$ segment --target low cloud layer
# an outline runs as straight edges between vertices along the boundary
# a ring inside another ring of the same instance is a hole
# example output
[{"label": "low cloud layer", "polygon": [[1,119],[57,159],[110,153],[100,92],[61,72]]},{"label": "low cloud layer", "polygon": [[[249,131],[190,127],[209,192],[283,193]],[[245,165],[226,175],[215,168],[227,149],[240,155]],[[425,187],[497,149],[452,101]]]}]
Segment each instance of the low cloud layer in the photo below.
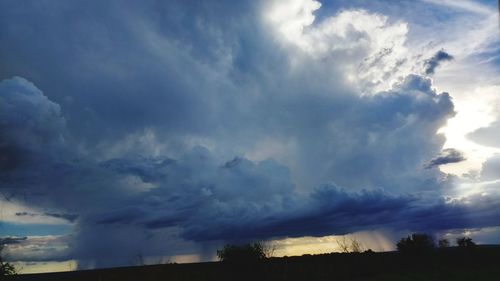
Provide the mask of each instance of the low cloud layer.
[{"label": "low cloud layer", "polygon": [[[455,113],[450,94],[435,90],[429,78],[414,74],[398,74],[405,52],[406,24],[362,10],[342,11],[316,23],[313,12],[320,8],[317,2],[305,0],[303,9],[290,9],[291,16],[304,17],[297,23],[272,15],[273,7],[266,1],[225,1],[219,7],[175,1],[168,4],[107,1],[99,4],[82,1],[71,4],[43,2],[30,8],[13,3],[8,10],[0,4],[0,22],[10,21],[0,25],[1,52],[0,83],[0,191],[10,201],[37,208],[41,212],[19,211],[19,216],[47,216],[64,220],[73,225],[73,233],[50,241],[70,245],[54,254],[45,256],[46,260],[78,259],[81,268],[131,264],[137,255],[154,256],[198,253],[205,260],[213,255],[213,247],[224,243],[276,238],[340,234],[383,227],[399,230],[435,231],[454,228],[490,226],[498,223],[497,197],[444,198],[443,193],[453,182],[436,166],[459,161],[464,157],[456,150],[442,150],[445,138],[436,133]],[[397,80],[389,89],[366,91],[383,85],[384,76]],[[376,23],[375,28],[364,25],[357,17]],[[357,68],[363,74],[356,78],[351,75]],[[50,18],[39,10],[53,10]],[[34,259],[43,261],[45,255],[35,255]],[[432,71],[443,58],[437,57]],[[22,48],[35,45],[40,48]]]}]

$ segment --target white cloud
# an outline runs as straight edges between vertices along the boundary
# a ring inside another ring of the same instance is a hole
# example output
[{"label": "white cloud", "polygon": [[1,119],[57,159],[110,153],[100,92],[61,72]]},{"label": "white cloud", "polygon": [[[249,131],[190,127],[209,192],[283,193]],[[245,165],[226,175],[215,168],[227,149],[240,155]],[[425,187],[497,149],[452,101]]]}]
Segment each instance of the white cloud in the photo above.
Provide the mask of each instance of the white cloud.
[{"label": "white cloud", "polygon": [[462,0],[458,1],[452,0],[422,0],[422,1],[451,8],[459,9],[480,14],[483,15],[490,15],[496,11],[487,6],[481,4],[477,2],[468,0]]},{"label": "white cloud", "polygon": [[288,1],[276,0],[274,1],[270,1],[265,8],[264,15],[265,19],[269,21],[272,27],[276,29],[283,38],[283,39],[295,44],[304,49],[309,50],[311,49],[310,43],[304,40],[304,30],[314,23],[315,17],[313,13],[321,7],[321,3],[314,0],[292,0]]},{"label": "white cloud", "polygon": [[20,224],[45,224],[52,225],[67,224],[71,224],[69,221],[63,218],[49,215],[50,211],[39,208],[30,204],[24,204],[20,202],[12,200],[7,200],[4,198],[0,198],[0,222],[6,222]]},{"label": "white cloud", "polygon": [[[310,56],[315,60],[334,65],[337,69],[341,68],[345,79],[360,92],[366,94],[373,94],[379,91],[389,89],[391,85],[409,73],[409,68],[405,63],[409,54],[405,44],[408,30],[407,22],[390,22],[386,16],[361,10],[346,10],[325,18],[320,22],[315,22],[314,12],[321,7],[317,1],[309,0],[295,0],[293,1],[273,1],[266,9],[266,20],[285,48],[292,48],[292,55],[291,60],[293,65],[299,67],[302,55]],[[294,52],[293,48],[298,48],[304,54]]]},{"label": "white cloud", "polygon": [[23,261],[27,262],[46,261],[64,261],[70,259],[70,244],[71,238],[68,236],[52,236],[29,236],[24,239],[17,241],[19,242],[5,245],[4,249],[2,253],[5,259],[11,261]]},{"label": "white cloud", "polygon": [[[421,54],[425,57],[429,57],[438,50],[442,48],[454,57],[453,60],[441,66],[433,76],[433,84],[437,89],[449,92],[453,99],[457,113],[440,131],[446,136],[445,148],[454,148],[464,152],[467,160],[462,162],[441,167],[444,172],[460,176],[474,170],[479,170],[484,161],[499,150],[492,147],[486,147],[479,143],[473,142],[467,135],[482,127],[486,127],[500,116],[499,107],[500,99],[498,95],[500,84],[500,74],[497,67],[493,62],[498,55],[498,10],[493,6],[488,6],[471,1],[426,0],[422,2],[438,5],[438,12],[445,12],[452,15],[444,19],[423,27],[424,32],[409,37],[409,45],[421,46],[412,50],[413,54],[419,47]],[[419,25],[419,18],[416,16],[415,24]]]}]

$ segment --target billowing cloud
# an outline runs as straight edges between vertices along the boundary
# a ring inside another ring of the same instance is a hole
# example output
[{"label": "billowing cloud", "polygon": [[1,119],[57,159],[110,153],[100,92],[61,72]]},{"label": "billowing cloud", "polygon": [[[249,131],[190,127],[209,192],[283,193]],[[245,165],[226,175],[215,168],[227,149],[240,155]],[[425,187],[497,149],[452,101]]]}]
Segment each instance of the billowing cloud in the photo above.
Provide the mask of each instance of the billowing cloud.
[{"label": "billowing cloud", "polygon": [[491,157],[485,162],[483,163],[480,176],[482,180],[500,180],[500,155],[496,154]]},{"label": "billowing cloud", "polygon": [[[468,205],[461,199],[445,200],[442,193],[452,181],[435,166],[451,159],[441,159],[427,169],[422,167],[441,152],[445,139],[438,132],[455,113],[450,94],[436,90],[428,78],[399,71],[406,53],[407,24],[367,10],[345,10],[316,22],[315,12],[321,6],[315,1],[295,1],[285,15],[276,14],[273,1],[228,1],[212,6],[173,1],[168,4],[124,2],[90,3],[83,1],[70,4],[42,2],[33,6],[10,4],[10,9],[0,9],[0,31],[0,61],[0,110],[0,147],[2,151],[0,191],[19,206],[34,206],[36,210],[17,208],[18,217],[58,219],[73,226],[71,235],[37,242],[42,253],[46,244],[57,243],[61,250],[46,260],[78,259],[80,268],[131,264],[138,255],[151,256],[197,254],[208,260],[214,253],[211,247],[230,241],[338,234],[381,227],[423,230],[491,225],[498,221],[496,212]],[[498,201],[481,198],[467,198],[475,203],[487,201],[483,206],[495,207]],[[50,18],[39,10],[51,8]],[[43,260],[43,254],[36,254],[35,260]]]},{"label": "billowing cloud", "polygon": [[0,170],[5,171],[12,170],[23,164],[37,151],[43,150],[45,155],[52,157],[56,156],[55,150],[65,141],[62,136],[65,122],[64,118],[62,118],[59,105],[52,102],[39,90],[33,84],[22,78],[16,77],[9,80],[5,80],[0,83],[0,107],[2,110],[0,112],[0,155]]},{"label": "billowing cloud", "polygon": [[[292,180],[292,170],[273,159],[255,160],[239,157],[224,160],[216,152],[197,145],[174,158],[152,155],[148,157],[131,154],[126,158],[113,158],[106,160],[92,159],[74,151],[59,154],[56,160],[44,156],[53,152],[42,150],[32,151],[33,158],[23,166],[13,169],[4,182],[7,189],[10,178],[23,178],[28,173],[33,181],[22,181],[16,185],[28,194],[40,194],[28,199],[41,207],[52,210],[44,215],[76,221],[77,226],[72,249],[67,249],[81,261],[81,265],[109,266],[131,262],[132,257],[139,254],[158,255],[169,248],[154,246],[167,235],[179,245],[195,242],[247,240],[287,236],[316,235],[354,231],[365,227],[387,225],[403,227],[405,211],[415,199],[410,197],[387,194],[381,191],[350,192],[331,185],[318,189],[313,186],[302,186]],[[354,141],[360,141],[367,134],[371,134],[371,145],[391,154],[402,148],[397,144],[387,145],[394,138],[384,135],[390,130],[398,136],[398,143],[404,136],[408,141],[403,145],[421,146],[424,142],[419,135],[409,134],[408,128],[436,130],[454,111],[447,93],[437,94],[430,88],[430,81],[418,76],[409,76],[392,90],[375,96],[367,97],[356,96],[349,104],[355,114],[341,116],[333,126],[352,126],[355,132],[339,138],[349,137]],[[408,190],[415,189],[421,179],[400,175],[375,176],[375,172],[368,169],[347,173],[346,167],[338,172],[336,167],[364,162],[371,158],[374,163],[385,161],[387,155],[373,152],[369,149],[363,150],[356,143],[327,152],[326,156],[335,154],[348,147],[356,148],[365,159],[358,159],[354,150],[337,159],[316,158],[332,165],[314,176],[325,182],[336,179],[341,182],[350,183],[350,189],[373,188],[382,183],[390,190],[397,192],[396,181],[406,181]],[[408,166],[392,164],[384,168],[390,171],[397,168],[401,171],[420,166],[424,158],[419,155],[404,159]],[[312,141],[298,132],[277,128],[275,133],[281,133],[285,137],[293,133],[298,142]],[[44,173],[31,173],[33,167],[41,158],[45,163]],[[430,185],[436,173],[423,171]],[[59,152],[69,151],[66,143],[59,143]],[[307,153],[297,150],[298,155],[303,157],[315,150],[307,147]],[[438,148],[442,140],[436,138],[429,146]],[[333,131],[328,137],[333,141],[339,141]],[[17,212],[18,217],[33,214],[29,212]],[[298,188],[310,194],[305,196],[296,192]],[[406,127],[400,134],[395,132],[401,126]],[[26,83],[25,80],[15,79],[16,83]],[[129,244],[131,237],[139,243]],[[74,155],[79,155],[80,160],[73,160]],[[357,182],[351,178],[357,172]],[[309,168],[303,163],[298,163],[300,167]],[[410,120],[403,117],[412,114]],[[433,185],[438,186],[436,177]],[[41,95],[38,89],[31,89]],[[179,248],[175,253],[183,253]],[[69,258],[65,254],[61,259]],[[389,115],[388,110],[395,110]]]},{"label": "billowing cloud", "polygon": [[453,59],[453,56],[452,56],[443,50],[439,50],[434,56],[429,59],[425,61],[425,73],[428,75],[434,74],[435,70],[440,64],[441,62],[445,61],[449,61]]}]

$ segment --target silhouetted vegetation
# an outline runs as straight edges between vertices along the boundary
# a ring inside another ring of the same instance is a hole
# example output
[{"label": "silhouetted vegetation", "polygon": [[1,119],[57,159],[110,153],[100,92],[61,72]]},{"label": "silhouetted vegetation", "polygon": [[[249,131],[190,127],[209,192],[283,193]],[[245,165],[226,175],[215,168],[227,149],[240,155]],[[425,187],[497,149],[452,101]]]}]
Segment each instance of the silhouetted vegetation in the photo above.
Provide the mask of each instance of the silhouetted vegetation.
[{"label": "silhouetted vegetation", "polygon": [[11,264],[3,260],[2,253],[3,248],[4,247],[0,246],[0,280],[2,280],[4,276],[12,276],[16,275],[16,271],[15,267]]},{"label": "silhouetted vegetation", "polygon": [[[267,280],[286,281],[310,280],[321,281],[331,280],[346,281],[392,281],[407,280],[426,281],[430,280],[441,281],[499,281],[500,269],[498,262],[500,258],[500,246],[473,246],[475,251],[464,251],[462,247],[473,247],[472,239],[466,237],[460,238],[459,247],[450,247],[448,243],[440,241],[439,246],[445,246],[439,251],[434,251],[434,243],[430,236],[423,234],[413,234],[400,240],[397,245],[399,250],[420,253],[419,255],[402,255],[397,252],[389,252],[377,253],[370,250],[355,254],[336,253],[315,255],[308,254],[294,257],[269,257],[272,248],[262,243],[239,245],[227,245],[216,252],[221,262],[213,262],[189,264],[169,264],[60,273],[27,275],[18,275],[7,280],[28,281],[54,280],[59,281],[78,281],[82,280],[99,281],[116,281],[141,280],[158,281],[162,280],[181,281]],[[342,240],[350,247],[352,241]]]},{"label": "silhouetted vegetation", "polygon": [[395,252],[347,254],[337,253],[277,258],[265,258],[255,265],[247,267],[242,270],[237,270],[226,262],[215,262],[188,264],[168,264],[134,267],[105,269],[85,271],[60,273],[28,275],[19,275],[7,280],[28,281],[44,281],[48,280],[57,281],[124,281],[135,280],[156,281],[166,280],[173,281],[208,281],[243,280],[296,281],[302,280],[327,281],[333,280],[340,281],[399,281],[403,280],[414,281],[498,281],[500,274],[498,263],[500,259],[500,247],[489,246],[485,247],[478,246],[474,251],[463,251],[458,247],[450,247],[442,251],[431,251],[421,255],[405,255]]},{"label": "silhouetted vegetation", "polygon": [[426,234],[415,233],[405,238],[402,238],[397,244],[398,251],[405,253],[418,254],[425,253],[433,250],[435,247],[432,237]]},{"label": "silhouetted vegetation", "polygon": [[467,237],[456,238],[457,245],[458,247],[463,248],[471,249],[476,247],[477,246],[475,242],[473,242],[471,238]]},{"label": "silhouetted vegetation", "polygon": [[364,251],[364,247],[360,242],[353,238],[348,239],[344,236],[341,236],[343,237],[336,240],[336,241],[339,248],[341,252],[346,253],[360,253]]},{"label": "silhouetted vegetation", "polygon": [[491,246],[485,247],[478,246],[474,251],[463,251],[458,247],[450,247],[442,251],[431,251],[421,255],[405,255],[395,252],[347,254],[337,253],[277,258],[265,258],[255,265],[247,267],[242,270],[237,270],[226,262],[215,262],[188,264],[167,264],[135,267],[104,269],[61,273],[26,275],[18,275],[7,280],[28,281],[44,281],[48,280],[57,281],[124,281],[135,280],[156,281],[166,280],[173,281],[208,281],[243,280],[296,281],[303,280],[326,281],[334,280],[339,281],[399,281],[403,280],[414,281],[498,281],[500,274],[498,263],[500,259],[500,247]]},{"label": "silhouetted vegetation", "polygon": [[272,248],[261,242],[256,242],[256,243],[240,245],[225,245],[222,250],[217,250],[217,255],[225,269],[225,274],[232,280],[260,280],[265,277],[263,262],[272,254]]},{"label": "silhouetted vegetation", "polygon": [[448,239],[440,239],[438,242],[438,244],[439,248],[443,249],[444,248],[448,248],[450,245],[450,243]]},{"label": "silhouetted vegetation", "polygon": [[15,267],[11,264],[7,262],[4,262],[2,258],[0,256],[0,279],[2,278],[1,276],[9,276],[16,275],[16,271]]},{"label": "silhouetted vegetation", "polygon": [[265,248],[263,243],[257,242],[252,244],[238,245],[225,245],[222,250],[217,250],[217,255],[220,261],[226,262],[237,263],[254,263],[262,260],[266,258]]}]

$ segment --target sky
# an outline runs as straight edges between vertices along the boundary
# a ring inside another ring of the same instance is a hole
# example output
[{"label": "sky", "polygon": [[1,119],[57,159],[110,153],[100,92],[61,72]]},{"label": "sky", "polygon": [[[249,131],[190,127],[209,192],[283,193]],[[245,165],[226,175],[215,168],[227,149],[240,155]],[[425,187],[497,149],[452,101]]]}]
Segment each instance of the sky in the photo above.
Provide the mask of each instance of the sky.
[{"label": "sky", "polygon": [[467,235],[480,243],[500,243],[500,34],[497,1],[441,0],[399,1],[331,0],[184,1],[42,1],[0,1],[0,203],[0,244],[4,245],[3,256],[25,272],[85,269],[171,261],[186,262],[215,260],[215,250],[225,244],[268,240],[276,245],[278,255],[286,255],[336,251],[335,239],[347,235],[378,251],[393,250],[395,240],[412,232],[426,232],[439,239]]}]

